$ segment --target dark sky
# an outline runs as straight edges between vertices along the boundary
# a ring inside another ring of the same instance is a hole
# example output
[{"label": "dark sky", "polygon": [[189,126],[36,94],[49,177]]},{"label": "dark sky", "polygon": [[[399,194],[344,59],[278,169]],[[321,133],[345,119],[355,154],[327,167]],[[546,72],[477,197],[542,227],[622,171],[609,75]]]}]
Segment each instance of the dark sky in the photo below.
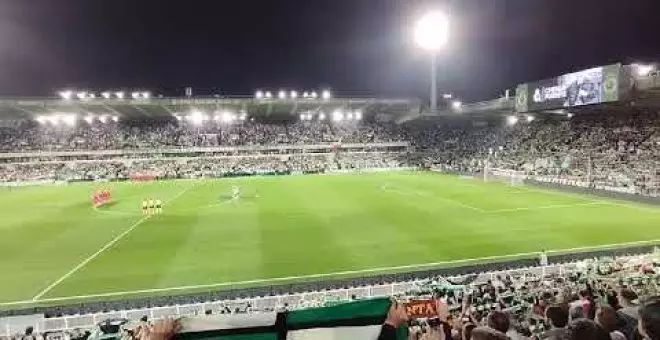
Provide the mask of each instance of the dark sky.
[{"label": "dark sky", "polygon": [[439,58],[441,89],[454,92],[467,100],[488,99],[519,83],[617,61],[658,60],[660,53],[660,0],[458,0],[437,2],[421,0],[0,0],[0,96],[35,96],[51,95],[65,87],[89,88],[99,91],[110,88],[146,89],[171,95],[180,95],[184,86],[194,86],[196,93],[251,94],[258,87],[306,89],[329,85],[337,94],[357,95],[426,97],[430,66],[427,56],[412,45],[410,27],[413,19],[419,12],[434,5],[443,5],[453,19],[450,45]]}]

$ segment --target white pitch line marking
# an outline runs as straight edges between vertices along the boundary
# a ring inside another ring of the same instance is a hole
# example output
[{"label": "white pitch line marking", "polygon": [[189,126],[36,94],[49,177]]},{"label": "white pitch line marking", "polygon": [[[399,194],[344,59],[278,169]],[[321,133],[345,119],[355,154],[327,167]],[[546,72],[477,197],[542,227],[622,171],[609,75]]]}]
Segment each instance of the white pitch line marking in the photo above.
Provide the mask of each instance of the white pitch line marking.
[{"label": "white pitch line marking", "polygon": [[[157,288],[83,295],[50,298],[35,300],[27,300],[8,302],[0,302],[0,306],[7,306],[31,304],[38,302],[55,302],[73,300],[80,300],[96,298],[123,296],[164,292],[201,289],[267,283],[273,283],[285,281],[290,281],[319,278],[332,278],[338,276],[383,272],[387,272],[411,269],[422,269],[430,267],[437,267],[445,265],[475,262],[480,263],[498,260],[537,256],[541,252],[526,252],[521,253],[455,260],[428,263],[375,268],[359,270],[353,270],[331,273],[326,273],[253,280],[230,282]],[[548,251],[549,254],[558,254],[596,250],[603,250],[619,248],[628,246],[657,244],[660,243],[660,239],[639,241],[591,246],[568,248]]]},{"label": "white pitch line marking", "polygon": [[[140,225],[150,219],[154,215],[148,215],[143,217],[102,247],[55,281],[48,286],[33,297],[31,301],[38,301],[46,294],[61,283],[86,265],[97,257],[102,253],[114,245],[123,238]],[[164,203],[163,205],[170,203],[177,199],[193,187],[194,186],[189,186],[180,192],[171,199]]]},{"label": "white pitch line marking", "polygon": [[493,210],[485,211],[485,213],[497,213],[508,212],[529,211],[549,209],[568,208],[584,206],[599,205],[606,205],[610,203],[602,201],[594,201],[592,202],[583,203],[567,204],[559,204],[542,206],[532,207],[509,208],[503,209],[497,209]]},{"label": "white pitch line marking", "polygon": [[430,197],[434,199],[447,202],[454,205],[482,213],[487,212],[487,211],[477,207],[472,206],[456,200],[445,197],[440,196],[436,196],[423,191],[410,189],[408,190],[390,187],[386,185],[381,186],[381,190],[387,191],[403,195],[413,196],[417,196]]}]

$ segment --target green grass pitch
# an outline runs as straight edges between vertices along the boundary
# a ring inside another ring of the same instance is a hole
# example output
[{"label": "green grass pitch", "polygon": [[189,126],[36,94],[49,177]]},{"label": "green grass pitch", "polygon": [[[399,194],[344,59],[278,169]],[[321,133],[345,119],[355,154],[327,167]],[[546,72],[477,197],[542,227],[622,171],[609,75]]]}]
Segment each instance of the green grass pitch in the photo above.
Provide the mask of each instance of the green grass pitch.
[{"label": "green grass pitch", "polygon": [[[200,289],[220,289],[236,284],[267,284],[266,280],[303,279],[307,276],[332,274],[360,276],[363,270],[398,270],[392,267],[534,252],[544,249],[562,249],[660,239],[660,208],[525,187],[519,187],[430,173],[403,172],[353,175],[266,177],[212,180],[188,180],[147,183],[108,183],[80,184],[58,187],[31,187],[0,190],[0,306],[9,306],[17,302],[40,302],[145,294],[165,294]],[[90,204],[90,194],[99,189],[111,189],[115,204],[96,210]],[[141,201],[146,198],[162,199],[164,203],[163,213],[146,218],[141,213]],[[233,185],[239,185],[246,197],[235,202],[226,199]]]}]

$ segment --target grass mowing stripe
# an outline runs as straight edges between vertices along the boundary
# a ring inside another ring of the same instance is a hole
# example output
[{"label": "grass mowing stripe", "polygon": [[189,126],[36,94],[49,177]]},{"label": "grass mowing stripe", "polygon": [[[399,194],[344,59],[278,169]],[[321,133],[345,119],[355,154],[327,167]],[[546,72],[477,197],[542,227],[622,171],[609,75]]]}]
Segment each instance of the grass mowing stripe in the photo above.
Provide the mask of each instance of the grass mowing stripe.
[{"label": "grass mowing stripe", "polygon": [[[103,246],[97,251],[85,259],[73,268],[41,291],[32,298],[32,301],[37,301],[54,288],[75,273],[94,259],[119,241],[140,225],[150,219],[152,215],[148,215],[143,217]],[[181,191],[171,199],[164,203],[170,203],[177,199],[189,190],[194,186],[189,186]]]},{"label": "grass mowing stripe", "polygon": [[[540,255],[540,252],[527,252],[505,255],[499,255],[465,259],[435,262],[431,263],[417,264],[344,271],[340,272],[263,279],[229,282],[148,289],[71,296],[47,298],[43,299],[7,302],[0,303],[0,306],[24,305],[37,302],[41,303],[77,300],[86,300],[95,298],[118,297],[143,294],[182,291],[190,291],[203,289],[229,287],[227,286],[243,287],[262,284],[291,282],[322,278],[340,278],[346,276],[354,276],[359,274],[390,273],[407,270],[418,270],[447,267],[477,263],[496,262],[500,260],[510,260],[528,258]],[[556,255],[570,253],[576,253],[595,250],[601,250],[623,248],[631,246],[650,245],[660,243],[660,239],[593,246],[579,247],[546,251],[551,255]]]}]

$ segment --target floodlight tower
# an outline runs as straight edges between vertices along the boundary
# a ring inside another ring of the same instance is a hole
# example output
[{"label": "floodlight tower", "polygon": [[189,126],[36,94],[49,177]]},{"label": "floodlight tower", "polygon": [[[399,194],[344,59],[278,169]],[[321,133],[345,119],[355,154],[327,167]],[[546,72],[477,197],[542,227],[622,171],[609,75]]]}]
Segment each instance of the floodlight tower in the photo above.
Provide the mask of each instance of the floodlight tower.
[{"label": "floodlight tower", "polygon": [[431,54],[431,81],[430,108],[434,113],[437,109],[437,77],[436,64],[437,54],[440,49],[446,45],[448,39],[449,23],[448,17],[442,11],[431,11],[422,16],[416,23],[414,29],[414,38],[417,45]]}]

